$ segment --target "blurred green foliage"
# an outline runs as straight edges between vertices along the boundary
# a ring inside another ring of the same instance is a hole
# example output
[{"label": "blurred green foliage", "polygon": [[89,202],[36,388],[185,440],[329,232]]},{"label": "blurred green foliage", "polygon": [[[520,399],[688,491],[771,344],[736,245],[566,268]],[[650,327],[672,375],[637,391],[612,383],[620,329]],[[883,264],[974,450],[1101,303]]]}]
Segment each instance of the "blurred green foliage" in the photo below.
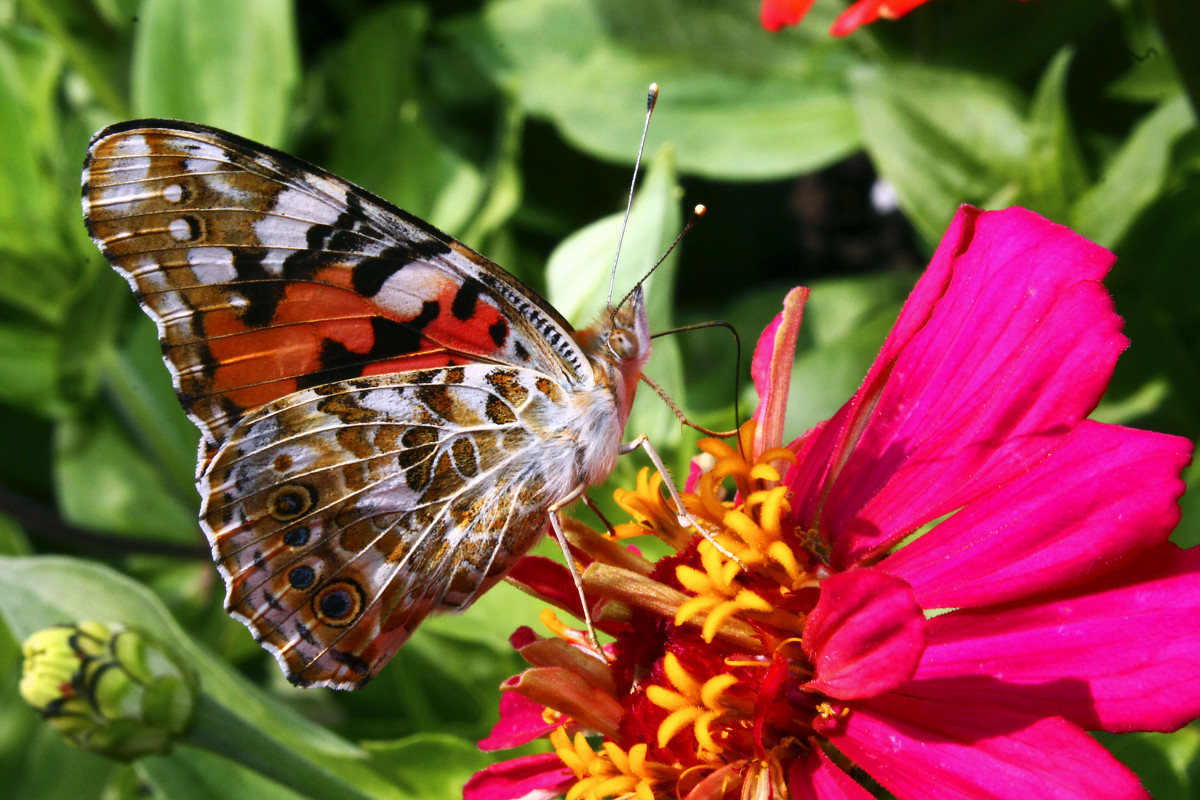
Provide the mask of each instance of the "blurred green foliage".
[{"label": "blurred green foliage", "polygon": [[[481,250],[542,292],[577,324],[596,312],[607,277],[650,81],[663,87],[617,284],[627,289],[676,235],[686,206],[703,201],[710,212],[648,287],[652,322],[658,329],[716,317],[735,323],[748,349],[793,284],[813,286],[795,369],[791,435],[830,415],[856,388],[927,256],[959,204],[1026,205],[1115,250],[1121,258],[1109,282],[1132,344],[1096,417],[1200,438],[1200,137],[1185,85],[1197,86],[1196,58],[1173,62],[1151,15],[1173,4],[1135,0],[948,0],[836,41],[824,31],[842,4],[823,0],[801,27],[771,35],[759,28],[754,0],[456,0],[436,3],[334,0],[0,0],[0,556],[0,770],[12,798],[227,798],[319,796],[454,797],[466,777],[490,761],[473,747],[496,719],[497,684],[519,667],[505,640],[515,626],[535,620],[539,604],[502,585],[460,618],[431,620],[366,690],[354,695],[291,689],[268,656],[220,609],[223,590],[200,541],[192,476],[197,435],[177,406],[148,320],[87,238],[79,213],[79,170],[90,133],[118,119],[161,115],[221,126],[306,158],[369,188]],[[247,753],[261,775],[191,746],[125,767],[67,748],[17,699],[18,641],[43,625],[87,618],[138,624],[188,656],[218,708],[225,747]],[[649,371],[697,422],[724,427],[733,424],[735,354],[728,337],[710,330],[659,341]],[[1195,792],[1196,731],[1106,740],[1165,799]],[[687,437],[658,400],[643,390],[628,433],[648,432],[677,470],[685,466]],[[1200,543],[1200,499],[1191,494],[1177,541]],[[741,413],[748,414],[747,350],[742,359]],[[1175,31],[1174,43],[1200,40],[1200,30]],[[626,483],[640,463],[630,460],[615,477]]]}]

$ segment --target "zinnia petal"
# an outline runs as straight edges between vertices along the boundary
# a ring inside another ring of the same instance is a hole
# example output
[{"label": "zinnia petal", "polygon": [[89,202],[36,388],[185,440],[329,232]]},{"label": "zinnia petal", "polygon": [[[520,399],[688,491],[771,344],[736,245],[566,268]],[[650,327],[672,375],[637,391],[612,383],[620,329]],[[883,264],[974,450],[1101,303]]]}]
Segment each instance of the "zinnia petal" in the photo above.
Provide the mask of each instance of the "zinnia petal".
[{"label": "zinnia petal", "polygon": [[781,446],[797,337],[803,317],[803,310],[810,293],[806,287],[796,287],[785,297],[783,311],[770,323],[759,338],[751,366],[752,377],[760,402],[752,418],[758,422],[755,435],[754,458],[769,449]]},{"label": "zinnia petal", "polygon": [[948,613],[928,622],[929,645],[914,684],[937,679],[936,697],[949,704],[984,698],[995,707],[1020,709],[1036,715],[1059,714],[1084,727],[1119,732],[1134,730],[1172,731],[1200,715],[1200,577],[1200,549],[1182,550],[1167,542],[1070,596],[998,608]]},{"label": "zinnia petal", "polygon": [[479,741],[478,746],[484,752],[514,748],[546,735],[563,723],[558,721],[550,722],[545,719],[545,707],[526,698],[518,692],[501,692],[499,709],[500,719],[493,728],[488,737]]},{"label": "zinnia petal", "polygon": [[777,31],[786,26],[798,24],[813,5],[814,0],[763,0],[760,10],[760,22],[765,29],[772,32]]},{"label": "zinnia petal", "polygon": [[1192,445],[1187,439],[1084,420],[1049,458],[993,494],[970,505],[885,559],[878,568],[906,579],[924,608],[956,608],[999,603],[1078,583],[1092,574],[1108,570],[1129,553],[1165,542],[1181,517],[1177,501],[1186,487],[1179,476],[1191,457]]},{"label": "zinnia petal", "polygon": [[830,29],[830,33],[835,36],[845,36],[863,25],[869,24],[882,17],[889,19],[898,19],[929,0],[859,0],[839,15]]},{"label": "zinnia petal", "polygon": [[560,796],[575,780],[575,774],[563,765],[562,761],[554,752],[521,757],[492,765],[472,776],[463,788],[463,800],[548,800]]},{"label": "zinnia petal", "polygon": [[1019,475],[1055,448],[1061,438],[1095,406],[1107,383],[1117,356],[1126,344],[1107,292],[1097,281],[1113,263],[1111,253],[1023,208],[989,213],[964,206],[915,289],[860,390],[821,433],[802,464],[790,471],[786,481],[799,499],[795,516],[803,528],[816,524],[833,546],[832,565],[839,570],[886,549],[901,537]]},{"label": "zinnia petal", "polygon": [[1146,800],[1150,798],[1133,774],[1084,731],[1062,719],[985,706],[908,697],[896,692],[860,702],[847,717],[828,721],[828,729],[823,731],[830,742],[896,796],[911,800]]},{"label": "zinnia petal", "polygon": [[902,580],[874,570],[859,570],[832,576],[821,583],[820,597],[805,626],[802,646],[815,668],[815,677],[804,688],[844,700],[874,696],[900,686],[913,675],[925,646],[925,620],[909,586]]},{"label": "zinnia petal", "polygon": [[818,747],[803,760],[798,759],[793,765],[788,777],[788,785],[792,800],[872,800],[873,796],[830,760],[823,750]]}]

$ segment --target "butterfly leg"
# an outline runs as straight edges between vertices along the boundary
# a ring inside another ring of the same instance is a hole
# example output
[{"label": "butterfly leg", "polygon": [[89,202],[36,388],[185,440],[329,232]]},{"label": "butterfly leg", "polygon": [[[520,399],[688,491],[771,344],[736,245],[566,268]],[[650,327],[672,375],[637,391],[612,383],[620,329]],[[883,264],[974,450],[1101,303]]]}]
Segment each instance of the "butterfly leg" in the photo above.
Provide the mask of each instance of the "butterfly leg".
[{"label": "butterfly leg", "polygon": [[668,492],[676,506],[678,523],[685,528],[692,527],[720,553],[745,569],[745,564],[735,555],[717,541],[713,534],[691,517],[685,510],[681,496],[662,459],[650,443],[648,437],[643,434],[621,446],[620,452],[623,456],[639,448],[644,450],[654,466],[662,476]]},{"label": "butterfly leg", "polygon": [[[599,657],[603,660],[607,660],[594,627],[589,608],[588,601],[585,595],[581,576],[577,568],[562,526],[560,514],[562,508],[574,501],[577,497],[573,496],[552,506],[549,510],[549,518],[554,536],[563,553],[566,565],[571,575],[580,598],[584,621],[592,644]],[[581,488],[578,494],[582,494]]]}]

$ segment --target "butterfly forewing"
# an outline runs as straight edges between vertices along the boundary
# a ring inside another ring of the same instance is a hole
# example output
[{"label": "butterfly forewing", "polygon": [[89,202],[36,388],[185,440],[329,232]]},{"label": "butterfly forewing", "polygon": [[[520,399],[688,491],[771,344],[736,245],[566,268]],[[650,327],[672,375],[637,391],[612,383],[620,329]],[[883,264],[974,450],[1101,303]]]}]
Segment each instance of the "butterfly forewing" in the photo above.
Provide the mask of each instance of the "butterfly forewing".
[{"label": "butterfly forewing", "polygon": [[248,410],[297,390],[347,378],[486,359],[530,367],[559,378],[586,378],[586,362],[560,316],[504,271],[451,238],[359,188],[313,166],[226,133],[184,123],[145,121],[106,128],[93,140],[84,174],[84,212],[95,242],[136,291],[142,305],[155,321],[184,406],[215,446]]},{"label": "butterfly forewing", "polygon": [[[109,127],[93,139],[83,173],[83,208],[90,233],[154,320],[183,407],[203,432],[197,475],[203,527],[227,587],[226,606],[278,660],[295,684],[356,688],[373,676],[429,612],[461,609],[504,575],[544,532],[557,508],[611,472],[649,340],[641,294],[577,333],[542,299],[503,270],[436,229],[325,171],[231,134],[187,123],[146,120]],[[637,345],[618,357],[608,337],[618,327]]]}]

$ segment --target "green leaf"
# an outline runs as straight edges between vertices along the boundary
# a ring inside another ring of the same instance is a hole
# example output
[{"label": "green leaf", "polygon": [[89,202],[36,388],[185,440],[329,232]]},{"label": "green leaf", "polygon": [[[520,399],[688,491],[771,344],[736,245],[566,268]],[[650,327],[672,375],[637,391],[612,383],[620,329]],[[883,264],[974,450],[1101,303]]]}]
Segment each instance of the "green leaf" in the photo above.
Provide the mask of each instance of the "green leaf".
[{"label": "green leaf", "polygon": [[1200,462],[1194,461],[1185,472],[1183,477],[1190,490],[1180,499],[1181,520],[1172,536],[1172,541],[1183,547],[1192,547],[1200,545],[1200,490]]},{"label": "green leaf", "polygon": [[1055,57],[1045,72],[1034,96],[1029,115],[1029,151],[1027,157],[1023,196],[1028,206],[1052,219],[1064,219],[1072,202],[1088,185],[1086,170],[1067,109],[1067,77],[1073,54],[1072,48],[1064,48]]},{"label": "green leaf", "polygon": [[1106,165],[1098,181],[1075,204],[1070,213],[1070,225],[1082,235],[1110,248],[1119,243],[1142,212],[1162,194],[1171,177],[1171,152],[1175,143],[1195,126],[1195,119],[1185,96],[1179,95],[1161,104],[1141,121]]},{"label": "green leaf", "polygon": [[372,764],[406,790],[426,800],[455,800],[462,797],[463,784],[476,772],[486,767],[494,760],[494,756],[481,752],[475,744],[455,737],[433,734],[425,734],[407,738],[398,742],[365,742],[364,746],[372,756]]},{"label": "green leaf", "polygon": [[1008,83],[950,69],[908,65],[893,65],[888,68],[861,68],[851,75],[855,103],[867,150],[881,175],[895,187],[901,208],[928,243],[937,243],[957,209],[964,202],[983,204],[1024,173],[1023,160],[1027,151],[1027,136],[1021,112],[1022,98]]},{"label": "green leaf", "polygon": [[461,233],[481,202],[486,188],[481,172],[449,145],[446,138],[431,127],[429,105],[420,91],[419,61],[428,27],[429,12],[423,5],[400,3],[362,17],[339,50],[331,74],[331,88],[345,109],[333,141],[331,163],[336,172],[361,183],[409,212],[451,232]]},{"label": "green leaf", "polygon": [[289,111],[299,82],[299,55],[293,6],[288,0],[257,0],[251,4],[238,0],[145,0],[141,7],[134,45],[132,90],[135,115],[185,119],[230,129],[256,140],[277,146],[284,142]]},{"label": "green leaf", "polygon": [[[4,146],[0,148],[0,251],[6,256],[0,263],[14,257],[20,258],[23,266],[33,266],[27,259],[33,255],[44,256],[55,252],[59,245],[54,227],[46,224],[59,210],[56,188],[45,167],[45,156],[53,139],[55,117],[52,99],[57,91],[63,65],[62,52],[28,31],[6,26],[0,34],[0,130],[4,130]],[[0,284],[0,298],[14,292],[52,302],[55,296],[44,291],[45,284],[61,277],[49,269],[50,275],[42,276],[45,266],[27,273],[29,286],[7,280]],[[0,275],[6,278],[13,271],[10,265]]]},{"label": "green leaf", "polygon": [[291,791],[270,780],[227,760],[198,748],[182,747],[166,756],[140,759],[136,764],[137,772],[147,784],[165,800],[212,800],[217,797],[223,800],[298,800],[307,796]]},{"label": "green leaf", "polygon": [[102,406],[95,406],[87,412],[61,421],[57,427],[54,466],[60,509],[66,519],[84,528],[104,530],[184,543],[194,542],[197,536],[196,523],[197,506],[195,496],[182,497],[168,481],[168,476],[131,440],[110,410]]},{"label": "green leaf", "polygon": [[1193,724],[1171,734],[1138,732],[1120,735],[1106,734],[1094,734],[1116,757],[1137,774],[1149,796],[1157,798],[1194,798],[1198,787],[1196,766],[1200,750],[1200,728]]},{"label": "green leaf", "polygon": [[858,128],[841,78],[852,59],[848,50],[807,29],[768,37],[742,4],[664,2],[636,4],[570,0],[503,0],[487,5],[482,21],[450,26],[463,52],[507,87],[514,87],[522,104],[532,114],[551,120],[572,145],[597,157],[629,164],[633,159],[642,121],[635,109],[641,108],[646,87],[654,80],[663,90],[652,128],[650,149],[665,141],[675,145],[681,171],[702,176],[738,180],[780,177],[826,165],[852,152],[859,145]]},{"label": "green leaf", "polygon": [[21,319],[13,312],[10,319],[0,320],[0,401],[52,418],[64,414],[67,406],[60,394],[60,359],[62,352],[57,329],[43,323]]}]

